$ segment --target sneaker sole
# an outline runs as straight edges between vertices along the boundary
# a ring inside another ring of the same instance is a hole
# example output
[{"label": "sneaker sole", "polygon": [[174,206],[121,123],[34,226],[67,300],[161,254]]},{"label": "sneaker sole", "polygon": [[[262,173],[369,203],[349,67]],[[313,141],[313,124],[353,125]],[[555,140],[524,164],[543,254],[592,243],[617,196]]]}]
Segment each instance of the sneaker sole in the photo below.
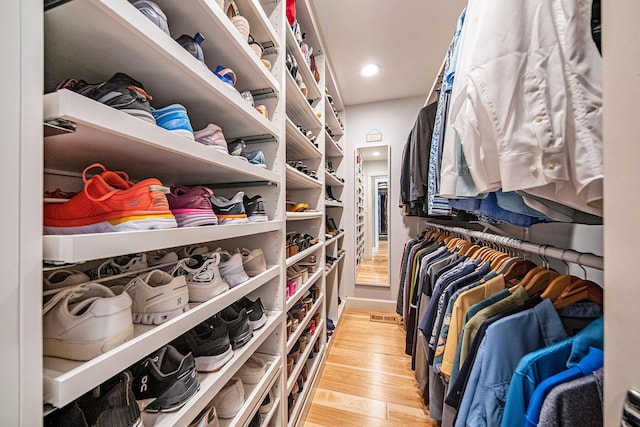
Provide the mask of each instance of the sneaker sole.
[{"label": "sneaker sole", "polygon": [[177,228],[178,224],[172,215],[150,216],[141,218],[140,216],[126,217],[118,219],[80,226],[60,227],[44,226],[44,234],[55,235],[89,234],[94,233],[119,232]]},{"label": "sneaker sole", "polygon": [[188,283],[189,297],[189,302],[198,303],[204,302],[229,290],[229,285],[221,281],[216,284]]},{"label": "sneaker sole", "polygon": [[118,109],[121,111],[151,124],[156,125],[156,121],[152,114],[149,112],[144,110],[138,109]]},{"label": "sneaker sole", "polygon": [[227,363],[232,359],[234,354],[232,349],[230,345],[228,349],[222,355],[208,356],[195,357],[196,368],[198,372],[215,372],[219,370]]},{"label": "sneaker sole", "polygon": [[176,219],[178,227],[189,227],[209,225],[218,225],[218,219],[213,212],[202,212],[201,210],[189,209],[174,210],[172,212]]},{"label": "sneaker sole", "polygon": [[253,321],[249,320],[249,324],[252,330],[257,330],[261,328],[266,324],[268,319],[267,318],[266,314],[263,313],[260,319]]},{"label": "sneaker sole", "polygon": [[150,313],[133,313],[133,324],[159,325],[180,315],[185,312],[189,310],[188,304],[183,307],[176,310],[166,312]]},{"label": "sneaker sole", "polygon": [[44,356],[60,357],[66,359],[86,361],[91,359],[116,347],[134,338],[134,327],[132,325],[126,329],[109,337],[93,341],[75,341],[43,338],[43,342]]},{"label": "sneaker sole", "polygon": [[246,216],[241,218],[227,217],[219,215],[217,215],[219,224],[227,225],[230,224],[245,224],[250,222],[248,218]]},{"label": "sneaker sole", "polygon": [[251,223],[268,222],[268,216],[265,214],[259,214],[255,215],[249,215],[248,217],[248,221]]}]

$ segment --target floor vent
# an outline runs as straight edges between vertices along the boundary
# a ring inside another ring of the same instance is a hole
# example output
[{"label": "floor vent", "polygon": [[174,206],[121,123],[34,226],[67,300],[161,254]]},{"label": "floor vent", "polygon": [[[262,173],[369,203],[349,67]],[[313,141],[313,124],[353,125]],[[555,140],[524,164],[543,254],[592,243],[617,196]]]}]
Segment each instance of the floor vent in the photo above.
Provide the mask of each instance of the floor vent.
[{"label": "floor vent", "polygon": [[370,314],[370,321],[373,322],[378,322],[396,324],[400,322],[399,316],[395,315],[381,314]]}]

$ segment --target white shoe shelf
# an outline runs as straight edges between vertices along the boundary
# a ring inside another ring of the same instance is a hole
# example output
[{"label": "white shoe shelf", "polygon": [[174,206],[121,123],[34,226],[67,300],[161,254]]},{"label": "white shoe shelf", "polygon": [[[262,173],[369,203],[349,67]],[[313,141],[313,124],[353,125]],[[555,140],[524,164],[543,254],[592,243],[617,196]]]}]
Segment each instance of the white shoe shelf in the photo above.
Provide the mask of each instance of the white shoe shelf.
[{"label": "white shoe shelf", "polygon": [[288,49],[294,57],[298,65],[298,73],[300,73],[305,84],[308,90],[307,98],[313,100],[314,102],[321,98],[322,92],[316,81],[310,68],[305,61],[300,47],[295,40],[295,36],[291,27],[287,24],[286,29],[286,44]]},{"label": "white shoe shelf", "polygon": [[[300,421],[305,421],[300,419],[301,414],[305,412],[305,407],[311,406],[313,395],[310,391],[314,390],[314,386],[317,382],[321,366],[325,361],[326,344],[322,344],[319,352],[314,355],[314,358],[307,362],[308,368],[308,380],[305,382],[303,391],[298,396],[295,402],[291,418],[290,416],[288,426],[291,427],[299,425]],[[320,332],[324,333],[324,330]]]},{"label": "white shoe shelf", "polygon": [[261,234],[281,230],[285,221],[269,221],[264,223],[232,224],[168,229],[110,233],[103,233],[75,235],[49,235],[43,236],[43,258],[46,262],[56,264],[77,263],[95,259],[106,258],[122,254],[125,247],[127,253],[145,252],[157,249],[180,246]]},{"label": "white shoe shelf", "polygon": [[[230,138],[262,134],[279,135],[278,127],[263,116],[241,98],[238,90],[256,89],[263,89],[274,82],[266,68],[256,70],[252,75],[261,80],[256,87],[243,87],[246,83],[240,83],[237,89],[221,81],[205,64],[200,62],[148,19],[126,0],[84,0],[65,3],[45,13],[45,90],[51,91],[63,79],[71,77],[92,82],[105,81],[116,72],[123,72],[142,82],[146,91],[153,96],[153,105],[167,105],[178,102],[186,107],[194,129],[200,129],[213,122],[226,130],[225,137]],[[224,47],[236,51],[238,57],[246,56],[246,62],[252,62],[250,55],[239,43],[229,42]],[[212,32],[206,41],[213,44],[220,35]],[[209,19],[213,24],[219,16],[213,13],[214,19]],[[220,34],[231,29],[219,29]],[[206,27],[195,31],[207,32]]]},{"label": "white shoe shelf", "polygon": [[254,291],[279,275],[279,266],[272,266],[262,274],[211,299],[192,308],[183,314],[160,325],[154,326],[134,324],[134,338],[107,352],[85,362],[74,361],[55,357],[44,357],[43,367],[44,375],[44,401],[56,407],[62,407],[144,357],[163,345],[209,318],[242,297]]},{"label": "white shoe shelf", "polygon": [[331,174],[329,172],[325,171],[325,181],[326,185],[331,186],[341,187],[344,186],[344,182],[341,181],[337,178]]},{"label": "white shoe shelf", "polygon": [[[323,248],[323,242],[319,242],[300,252],[290,257],[286,258],[286,268],[298,262],[308,256],[313,254],[319,250]],[[316,254],[317,258],[321,256],[321,254]]]},{"label": "white shoe shelf", "polygon": [[[325,320],[323,319],[316,325],[315,332],[311,337],[311,340],[307,344],[303,352],[300,353],[298,360],[294,366],[291,375],[288,376],[287,381],[287,392],[291,393],[292,389],[306,362],[309,356],[312,352],[315,344],[321,336],[324,341],[324,332]],[[309,372],[308,378],[313,378],[313,375]],[[301,323],[300,328],[304,329]],[[317,357],[315,354],[313,358]]]},{"label": "white shoe shelf", "polygon": [[323,213],[318,211],[307,211],[303,212],[287,212],[287,221],[305,220],[322,218],[323,217]]},{"label": "white shoe shelf", "polygon": [[325,146],[325,150],[327,157],[340,157],[344,156],[344,153],[334,138],[325,130],[324,132]]},{"label": "white shoe shelf", "polygon": [[[281,361],[280,357],[274,358],[272,356],[268,362],[268,368],[262,380],[257,384],[243,384],[245,395],[245,400],[242,407],[235,417],[228,419],[219,419],[220,425],[222,427],[238,426],[247,425],[248,423],[258,410],[262,402],[267,395],[269,391],[274,385],[277,379],[276,375],[281,368]],[[260,358],[267,359],[269,356],[257,354]]]},{"label": "white shoe shelf", "polygon": [[291,120],[292,119],[287,118],[286,122],[287,158],[290,160],[299,160],[315,158],[322,158],[322,152],[308,139],[302,133]]},{"label": "white shoe shelf", "polygon": [[[325,109],[326,121],[333,134],[336,139],[340,139],[344,134],[344,132],[336,115],[328,101],[325,104]],[[333,138],[327,133],[328,137],[333,140]],[[333,142],[335,143],[335,139]]]},{"label": "white shoe shelf", "polygon": [[325,246],[327,246],[336,242],[345,236],[345,231],[341,232],[335,236],[325,241]]},{"label": "white shoe shelf", "polygon": [[308,280],[297,289],[293,296],[292,296],[286,300],[286,311],[289,311],[306,292],[322,277],[323,271],[322,269],[319,269],[315,272],[310,274]]},{"label": "white shoe shelf", "polygon": [[328,208],[334,207],[337,208],[344,208],[344,204],[335,200],[329,200],[325,199],[325,207]]},{"label": "white shoe shelf", "polygon": [[289,72],[286,72],[287,110],[288,117],[296,124],[300,124],[306,129],[317,133],[323,126],[314,109],[309,103],[296,83],[294,79]]},{"label": "white shoe shelf", "polygon": [[315,179],[301,172],[294,168],[289,165],[286,165],[287,189],[305,189],[318,188],[322,187],[323,183],[317,179]]},{"label": "white shoe shelf", "polygon": [[[208,404],[241,367],[261,346],[266,340],[271,338],[280,325],[283,316],[282,312],[269,314],[267,323],[264,327],[254,332],[253,338],[244,346],[235,350],[233,358],[221,370],[211,373],[198,373],[200,388],[196,395],[177,411],[172,413],[159,413],[153,414],[143,413],[144,426],[164,426],[168,427],[179,426],[187,426]],[[269,369],[272,370],[271,374],[275,375],[281,362],[281,356],[274,356],[270,361]],[[265,375],[267,381],[263,380],[258,385],[256,395],[267,388],[269,375]],[[247,416],[250,408],[243,406],[240,412]],[[261,353],[256,354],[259,358]]]},{"label": "white shoe shelf", "polygon": [[[206,183],[211,184],[256,181],[279,183],[281,177],[276,172],[250,164],[246,161],[171,132],[71,91],[63,90],[44,95],[44,119],[59,118],[73,122],[76,126],[76,131],[45,137],[45,168],[57,171],[81,171],[97,159],[109,169],[127,171],[133,180],[158,177],[161,181],[179,182],[185,185]],[[270,126],[257,130],[261,133],[271,133]]]},{"label": "white shoe shelf", "polygon": [[[291,352],[291,351],[295,344],[299,339],[308,324],[315,315],[319,308],[324,302],[325,297],[323,293],[317,297],[315,302],[310,310],[306,314],[302,321],[300,321],[298,326],[293,334],[292,333],[287,342],[287,353]],[[298,361],[302,360],[300,357]],[[295,369],[291,372],[295,372]],[[305,347],[306,352],[307,347]],[[317,331],[317,325],[316,328]]]}]

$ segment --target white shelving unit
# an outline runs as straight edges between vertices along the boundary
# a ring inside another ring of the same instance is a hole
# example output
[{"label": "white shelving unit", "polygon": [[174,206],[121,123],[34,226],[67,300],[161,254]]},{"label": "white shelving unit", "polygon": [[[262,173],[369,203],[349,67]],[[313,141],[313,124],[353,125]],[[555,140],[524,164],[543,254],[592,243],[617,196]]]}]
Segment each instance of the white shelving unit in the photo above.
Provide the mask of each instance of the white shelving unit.
[{"label": "white shelving unit", "polygon": [[355,222],[356,226],[356,275],[364,258],[365,230],[364,224],[365,218],[365,204],[364,189],[363,166],[362,159],[356,157],[356,180],[355,184],[356,196],[355,194],[356,202]]},{"label": "white shelving unit", "polygon": [[[289,218],[285,211],[285,178],[293,171],[297,183],[321,189],[322,183],[285,167],[285,128],[295,125],[286,121],[284,57],[285,25],[284,1],[264,6],[256,0],[236,0],[241,14],[249,21],[254,39],[265,44],[274,72],[267,69],[221,9],[211,0],[156,1],[168,17],[171,36],[163,32],[126,0],[91,0],[67,2],[44,12],[44,76],[43,119],[73,124],[73,132],[45,126],[43,180],[45,189],[82,190],[81,171],[91,163],[100,162],[110,170],[127,172],[132,181],[156,176],[165,185],[214,185],[216,194],[231,196],[238,191],[265,196],[269,222],[116,233],[42,236],[43,258],[49,265],[94,263],[118,255],[199,244],[212,246],[262,248],[269,266],[265,272],[156,327],[135,325],[135,338],[85,363],[45,356],[43,374],[44,402],[48,404],[47,412],[64,406],[244,296],[262,299],[269,320],[246,345],[234,351],[234,358],[218,372],[198,375],[201,389],[175,413],[143,414],[145,426],[187,426],[254,353],[268,361],[267,373],[257,385],[245,386],[245,404],[234,419],[221,421],[224,426],[246,425],[270,389],[274,389],[274,406],[265,421],[274,425],[286,425],[286,377],[285,309],[284,238]],[[220,126],[228,142],[241,137],[263,150],[268,168],[261,168],[141,120],[68,90],[53,91],[59,81],[71,77],[91,82],[104,82],[118,71],[136,79],[153,98],[151,105],[157,109],[176,102],[185,106],[195,131],[213,123]],[[204,35],[203,50],[206,64],[195,59],[173,39],[182,34],[194,35],[198,31]],[[233,69],[238,79],[235,89],[212,73],[218,64]],[[322,153],[298,131],[296,149],[322,159]],[[248,90],[271,113],[265,117],[245,101],[238,92]],[[315,121],[318,132],[322,125],[313,111],[304,112]],[[319,224],[322,213],[317,212],[311,220]],[[320,242],[314,249],[324,248]]]}]

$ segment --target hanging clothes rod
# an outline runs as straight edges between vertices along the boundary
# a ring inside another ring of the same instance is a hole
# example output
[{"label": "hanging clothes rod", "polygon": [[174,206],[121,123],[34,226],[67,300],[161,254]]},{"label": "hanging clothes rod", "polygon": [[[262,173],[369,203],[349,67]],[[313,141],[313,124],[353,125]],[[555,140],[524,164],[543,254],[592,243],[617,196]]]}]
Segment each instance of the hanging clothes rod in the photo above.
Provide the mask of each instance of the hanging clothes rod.
[{"label": "hanging clothes rod", "polygon": [[467,229],[460,227],[454,227],[430,223],[426,223],[426,227],[430,229],[447,233],[476,239],[488,242],[492,242],[502,246],[512,248],[521,251],[535,254],[544,258],[552,258],[600,270],[604,270],[604,258],[595,254],[579,252],[571,249],[564,249],[555,247],[550,245],[538,244],[513,238]]}]

